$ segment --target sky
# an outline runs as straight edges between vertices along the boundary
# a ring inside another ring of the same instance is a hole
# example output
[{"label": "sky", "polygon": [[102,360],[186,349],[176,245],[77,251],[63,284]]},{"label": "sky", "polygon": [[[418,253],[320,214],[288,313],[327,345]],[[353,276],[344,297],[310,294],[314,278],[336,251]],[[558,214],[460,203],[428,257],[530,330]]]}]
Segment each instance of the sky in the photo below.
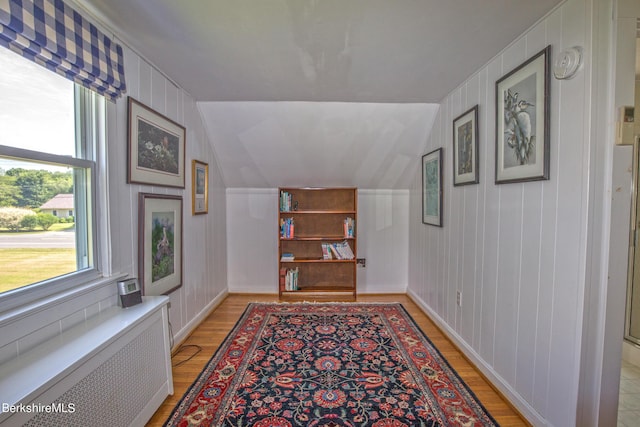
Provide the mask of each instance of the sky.
[{"label": "sky", "polygon": [[[25,59],[6,48],[0,46],[0,145],[17,147],[63,155],[73,156],[75,151],[74,122],[74,83],[29,60]],[[25,167],[26,165],[0,158],[0,168],[7,170],[13,167]],[[51,167],[42,165],[36,168],[51,169]]]}]

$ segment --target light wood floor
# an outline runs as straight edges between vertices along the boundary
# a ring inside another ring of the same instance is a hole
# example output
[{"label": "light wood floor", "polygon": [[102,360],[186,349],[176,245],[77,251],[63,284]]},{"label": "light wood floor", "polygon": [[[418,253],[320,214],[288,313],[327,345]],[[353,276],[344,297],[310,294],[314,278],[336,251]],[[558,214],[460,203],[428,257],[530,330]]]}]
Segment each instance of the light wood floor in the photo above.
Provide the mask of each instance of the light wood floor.
[{"label": "light wood floor", "polygon": [[[202,370],[211,357],[238,320],[249,302],[263,302],[278,301],[277,295],[261,295],[231,294],[195,329],[182,345],[199,345],[203,350],[190,360],[178,366],[174,366],[190,357],[195,350],[188,347],[173,354],[173,371],[174,395],[168,397],[146,426],[162,426],[177,403]],[[358,302],[400,302],[434,344],[472,390],[488,411],[502,427],[531,425],[525,421],[502,396],[498,394],[484,378],[467,360],[462,354],[443,334],[414,302],[406,295],[358,295]]]}]

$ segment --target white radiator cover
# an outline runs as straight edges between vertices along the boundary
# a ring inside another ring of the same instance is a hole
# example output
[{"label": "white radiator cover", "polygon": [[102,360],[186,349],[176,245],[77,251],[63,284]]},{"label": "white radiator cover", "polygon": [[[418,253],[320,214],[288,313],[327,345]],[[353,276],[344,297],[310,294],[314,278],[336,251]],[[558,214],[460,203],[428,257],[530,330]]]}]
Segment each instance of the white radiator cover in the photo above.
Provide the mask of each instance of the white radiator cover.
[{"label": "white radiator cover", "polygon": [[[51,386],[45,384],[33,394],[34,398],[24,399],[20,403],[57,409],[57,411],[47,412],[41,409],[35,413],[16,412],[1,422],[1,426],[35,426],[40,427],[79,426],[143,426],[173,389],[167,321],[167,303],[154,307],[152,312],[146,312],[142,320],[131,323],[104,346],[88,356],[71,371],[62,373]],[[115,307],[121,312],[115,315],[131,315],[135,313]],[[145,311],[140,306],[139,313]],[[91,334],[90,328],[86,333]]]}]

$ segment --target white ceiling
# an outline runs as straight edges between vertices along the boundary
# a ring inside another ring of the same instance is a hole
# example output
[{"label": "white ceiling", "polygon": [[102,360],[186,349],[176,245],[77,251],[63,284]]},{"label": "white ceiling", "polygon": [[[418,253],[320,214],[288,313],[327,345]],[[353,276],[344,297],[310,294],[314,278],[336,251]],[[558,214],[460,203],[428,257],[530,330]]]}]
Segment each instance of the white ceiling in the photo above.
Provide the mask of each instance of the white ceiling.
[{"label": "white ceiling", "polygon": [[198,100],[202,115],[228,187],[270,187],[292,185],[340,185],[370,188],[408,188],[407,165],[417,165],[437,108],[428,104],[435,104],[563,0],[186,0],[75,0],[115,30],[118,36]]},{"label": "white ceiling", "polygon": [[200,101],[325,101],[402,103],[407,102],[436,103],[557,4],[559,0],[234,0],[83,0],[119,30],[125,40]]}]

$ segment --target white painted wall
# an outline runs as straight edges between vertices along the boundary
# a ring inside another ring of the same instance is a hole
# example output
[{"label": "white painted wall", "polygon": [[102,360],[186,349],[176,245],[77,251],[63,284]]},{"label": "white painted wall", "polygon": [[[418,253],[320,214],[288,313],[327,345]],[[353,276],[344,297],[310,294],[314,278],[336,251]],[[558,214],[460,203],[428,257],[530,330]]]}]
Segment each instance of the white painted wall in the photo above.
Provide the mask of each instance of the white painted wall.
[{"label": "white painted wall", "polygon": [[[551,79],[551,165],[549,181],[495,185],[494,181],[495,153],[495,81],[548,45],[552,44],[552,58],[566,46],[588,46],[590,30],[590,1],[569,0],[526,33],[444,99],[424,152],[444,146],[444,228],[433,227],[421,224],[421,177],[416,174],[411,191],[409,235],[409,291],[480,367],[532,422],[538,425],[566,426],[575,425],[580,367],[587,222],[590,91],[588,54],[584,69],[574,79],[562,81]],[[479,103],[480,145],[480,184],[470,186],[452,187],[452,119]],[[463,291],[462,307],[456,306],[456,291]]]},{"label": "white painted wall", "polygon": [[[278,190],[257,188],[248,189],[230,188],[227,192],[227,232],[228,274],[229,292],[252,293],[278,293]],[[357,269],[357,293],[402,293],[406,291],[408,248],[408,190],[358,190],[358,216],[357,221],[358,243],[358,257],[367,259],[366,267]]]},{"label": "white painted wall", "polygon": [[[127,103],[125,97],[109,108],[107,122],[109,126],[109,185],[111,205],[113,259],[114,271],[121,271],[137,277],[137,241],[138,231],[137,220],[138,192],[178,195],[183,197],[183,286],[170,294],[169,318],[174,336],[179,340],[186,337],[191,328],[196,326],[211,307],[226,291],[226,196],[221,174],[194,100],[190,95],[179,88],[131,50],[125,49],[125,67],[128,95],[186,127],[186,144],[185,189],[177,189],[134,184],[126,184],[127,166]],[[191,214],[191,162],[193,158],[209,164],[209,214],[195,216]]]},{"label": "white painted wall", "polygon": [[257,188],[247,189],[229,188],[226,192],[227,196],[226,204],[227,208],[227,276],[229,292],[246,293],[278,293],[278,190]]},{"label": "white painted wall", "polygon": [[363,189],[358,191],[358,220],[357,224],[358,238],[358,258],[366,258],[366,268],[357,267],[358,293],[405,293],[408,281],[409,231],[409,190],[373,190]]},{"label": "white painted wall", "polygon": [[323,187],[350,186],[360,188],[387,189],[407,189],[418,164],[412,161],[420,152],[439,106],[435,104],[413,103],[304,102],[198,102],[198,107],[220,163],[226,186],[230,188],[274,188],[280,186],[301,187],[310,186]]},{"label": "white painted wall", "polygon": [[[101,236],[100,245],[104,245],[103,239],[110,239],[108,249],[111,265],[104,266],[105,271],[114,273],[114,278],[90,285],[65,294],[63,298],[52,298],[42,306],[35,305],[31,311],[15,316],[5,313],[0,317],[0,363],[4,362],[110,307],[117,304],[115,278],[124,274],[137,277],[138,192],[182,195],[184,204],[183,217],[184,229],[183,256],[183,286],[169,295],[171,303],[169,317],[175,342],[185,338],[190,329],[196,326],[209,309],[226,293],[226,198],[221,175],[193,98],[171,82],[132,51],[125,47],[125,71],[129,95],[186,127],[186,189],[177,189],[127,184],[127,96],[114,103],[107,103],[107,151],[105,160],[107,165],[108,214],[111,228]],[[209,163],[209,213],[205,215],[191,216],[191,162],[192,158]]]}]

